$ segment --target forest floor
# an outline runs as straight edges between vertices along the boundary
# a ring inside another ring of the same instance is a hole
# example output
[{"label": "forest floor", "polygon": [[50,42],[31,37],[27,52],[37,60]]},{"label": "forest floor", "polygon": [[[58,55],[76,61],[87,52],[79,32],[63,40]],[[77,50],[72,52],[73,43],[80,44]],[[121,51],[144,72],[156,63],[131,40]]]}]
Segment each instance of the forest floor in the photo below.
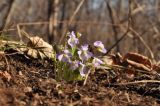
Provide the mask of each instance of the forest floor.
[{"label": "forest floor", "polygon": [[[0,106],[24,106],[22,105],[31,106],[52,106],[56,105],[65,106],[80,106],[78,105],[85,106],[156,106],[160,105],[160,84],[156,82],[154,83],[145,82],[139,83],[127,83],[127,78],[122,81],[122,78],[126,76],[124,73],[116,75],[113,70],[107,71],[98,70],[94,73],[89,75],[86,85],[83,85],[83,81],[79,81],[69,82],[62,81],[56,82],[54,74],[54,67],[52,61],[33,59],[29,59],[24,56],[19,54],[14,55],[1,55],[0,66]],[[136,76],[132,79],[128,78],[129,82],[144,80],[160,80],[160,77],[156,75],[150,75],[143,74]],[[120,80],[125,84],[116,83]]]}]

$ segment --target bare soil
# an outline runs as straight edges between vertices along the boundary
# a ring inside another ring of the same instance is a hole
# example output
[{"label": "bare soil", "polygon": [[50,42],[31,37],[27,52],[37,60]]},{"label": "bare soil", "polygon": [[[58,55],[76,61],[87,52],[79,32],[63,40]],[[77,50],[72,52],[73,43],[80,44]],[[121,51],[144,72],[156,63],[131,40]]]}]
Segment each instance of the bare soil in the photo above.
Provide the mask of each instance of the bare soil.
[{"label": "bare soil", "polygon": [[[1,56],[0,65],[0,69],[1,73],[7,72],[8,74],[0,74],[0,106],[41,106],[52,106],[56,105],[63,106],[104,106],[160,106],[160,85],[157,83],[148,83],[132,84],[120,85],[116,84],[119,80],[127,82],[127,77],[125,80],[121,80],[125,77],[125,73],[121,75],[116,73],[116,70],[110,70],[106,71],[98,70],[93,74],[90,75],[85,86],[83,86],[83,81],[68,82],[62,81],[57,82],[54,78],[55,78],[54,73],[54,67],[51,61],[46,60],[28,59],[25,56],[18,54],[14,55]],[[160,80],[159,76],[153,75],[152,77],[145,75],[141,75],[130,79],[128,78],[129,81],[134,81],[144,79],[155,79]],[[10,79],[9,75],[12,77]]]}]

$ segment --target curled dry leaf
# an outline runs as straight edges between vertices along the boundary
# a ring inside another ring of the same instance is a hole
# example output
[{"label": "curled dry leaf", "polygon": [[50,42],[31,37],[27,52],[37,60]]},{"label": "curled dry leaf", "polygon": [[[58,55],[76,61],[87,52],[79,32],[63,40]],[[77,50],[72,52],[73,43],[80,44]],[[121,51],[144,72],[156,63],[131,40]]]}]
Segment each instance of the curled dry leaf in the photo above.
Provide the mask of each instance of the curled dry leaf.
[{"label": "curled dry leaf", "polygon": [[152,69],[152,64],[151,60],[147,57],[137,53],[133,53],[131,52],[129,53],[128,53],[124,56],[123,61],[124,62],[126,62],[130,65],[138,69],[146,70],[147,71],[151,71]]},{"label": "curled dry leaf", "polygon": [[28,55],[34,58],[43,58],[41,59],[46,58],[52,58],[53,54],[53,49],[52,45],[51,45],[46,42],[41,38],[37,36],[33,37],[28,38],[31,40],[27,43],[28,48],[29,47],[27,52],[27,56]]},{"label": "curled dry leaf", "polygon": [[156,62],[158,63],[153,65],[153,70],[154,70],[159,73],[160,73],[160,61],[158,62]]},{"label": "curled dry leaf", "polygon": [[134,61],[128,59],[126,60],[128,64],[138,69],[147,70],[145,71],[150,71],[152,70],[143,64],[139,63],[138,63]]}]

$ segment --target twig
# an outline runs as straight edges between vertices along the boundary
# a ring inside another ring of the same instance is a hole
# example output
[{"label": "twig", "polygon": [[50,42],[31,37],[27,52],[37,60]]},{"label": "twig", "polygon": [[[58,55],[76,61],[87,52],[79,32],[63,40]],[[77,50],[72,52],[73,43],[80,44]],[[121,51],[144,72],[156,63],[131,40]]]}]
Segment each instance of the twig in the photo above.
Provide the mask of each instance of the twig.
[{"label": "twig", "polygon": [[116,44],[114,44],[108,49],[106,54],[103,55],[105,55],[109,53],[113,48],[117,46],[120,42],[121,41],[123,40],[125,36],[127,36],[128,31],[129,32],[128,28],[127,31],[114,43]]},{"label": "twig", "polygon": [[[109,22],[105,22],[104,24],[104,22],[90,21],[72,21],[72,23],[85,24],[98,25],[104,25],[115,26],[119,27],[122,25],[117,24],[113,24]],[[24,26],[38,25],[46,24],[50,24],[49,23],[48,21],[41,21],[39,22],[30,22],[18,23],[19,25],[19,27]],[[6,29],[0,30],[0,33],[5,32],[15,31],[18,29],[16,28],[9,28],[11,29]],[[67,20],[63,20],[65,21],[58,21],[58,23],[66,23],[70,22]]]},{"label": "twig", "polygon": [[21,30],[21,32],[26,38],[30,39],[30,35],[26,32],[27,31]]},{"label": "twig", "polygon": [[158,80],[140,80],[142,81],[137,81],[124,83],[112,84],[113,85],[132,85],[142,83],[160,83],[160,81]]},{"label": "twig", "polygon": [[127,99],[128,103],[132,102],[131,101],[128,93],[126,92],[125,91],[125,95]]},{"label": "twig", "polygon": [[0,31],[0,33],[13,31],[18,30],[16,29],[12,28],[14,29],[4,29]]},{"label": "twig", "polygon": [[154,60],[154,55],[152,51],[145,41],[143,39],[138,32],[136,32],[133,28],[129,28],[129,30],[133,32],[139,39],[149,52],[152,60]]},{"label": "twig", "polygon": [[142,70],[138,69],[133,69],[122,66],[118,65],[111,65],[105,64],[105,66],[97,66],[97,69],[102,69],[106,70],[111,69],[121,69],[134,71],[142,73],[155,75],[156,74],[157,76],[158,73],[153,70],[151,71]]},{"label": "twig", "polygon": [[74,12],[69,21],[68,25],[70,26],[75,16],[78,12],[83,4],[85,0],[81,0],[81,1]]},{"label": "twig", "polygon": [[4,57],[6,62],[7,68],[7,72],[10,68],[10,67],[7,59],[5,55]]},{"label": "twig", "polygon": [[8,56],[15,55],[19,53],[22,53],[18,51],[18,52],[11,53],[7,53],[4,55]]},{"label": "twig", "polygon": [[17,30],[20,41],[21,42],[22,42],[22,38],[20,26],[21,25],[17,24]]},{"label": "twig", "polygon": [[91,69],[90,69],[87,74],[84,81],[83,86],[86,85],[87,80],[90,73]]}]

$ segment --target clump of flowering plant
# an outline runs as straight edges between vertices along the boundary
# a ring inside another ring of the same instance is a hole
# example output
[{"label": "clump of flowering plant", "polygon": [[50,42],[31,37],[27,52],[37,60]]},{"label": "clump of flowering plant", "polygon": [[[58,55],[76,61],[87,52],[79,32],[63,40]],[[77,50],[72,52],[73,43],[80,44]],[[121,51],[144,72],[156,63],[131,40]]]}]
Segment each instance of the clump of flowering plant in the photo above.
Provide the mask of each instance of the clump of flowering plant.
[{"label": "clump of flowering plant", "polygon": [[[62,47],[60,54],[56,54],[56,60],[55,58],[56,68],[56,75],[57,79],[61,80],[65,79],[64,80],[70,81],[77,80],[81,80],[85,78],[90,71],[95,70],[96,67],[102,65],[104,65],[104,62],[98,58],[94,56],[94,54],[93,53],[89,51],[89,45],[87,44],[82,45],[79,47],[78,48],[79,41],[79,37],[81,37],[81,34],[79,33],[70,32],[66,34],[68,38],[67,43],[63,49]],[[94,45],[97,50],[102,53],[106,53],[106,50],[102,42],[100,41],[95,41],[93,45]]]}]

